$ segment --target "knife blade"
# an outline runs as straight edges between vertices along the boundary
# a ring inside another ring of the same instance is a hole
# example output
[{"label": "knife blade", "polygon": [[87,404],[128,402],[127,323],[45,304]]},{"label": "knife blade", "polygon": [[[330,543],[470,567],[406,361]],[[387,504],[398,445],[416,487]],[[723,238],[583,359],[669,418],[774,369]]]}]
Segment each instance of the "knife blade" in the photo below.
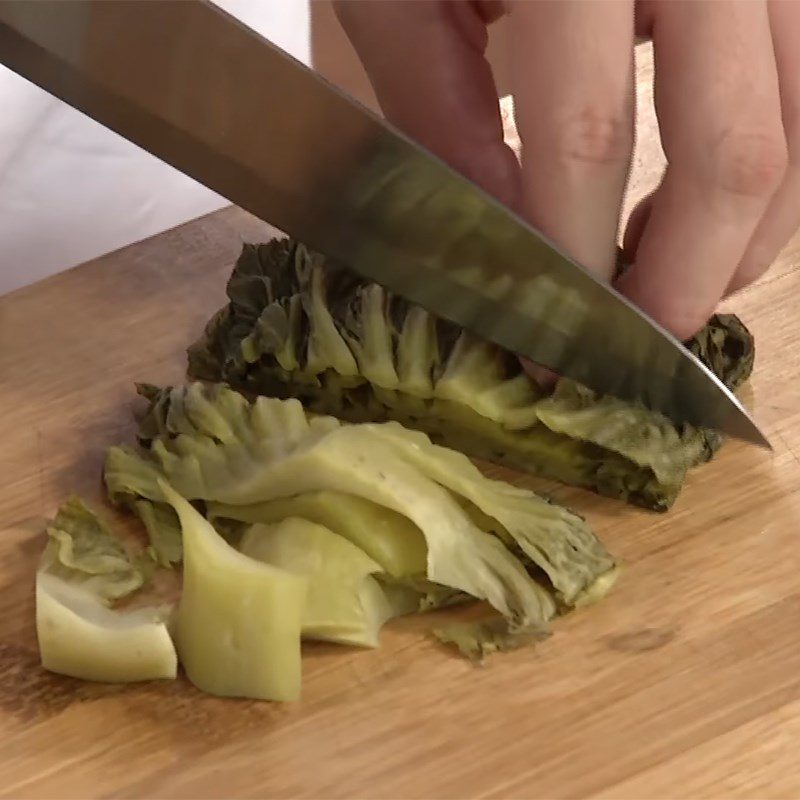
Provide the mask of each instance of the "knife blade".
[{"label": "knife blade", "polygon": [[230,15],[206,0],[162,0],[158,2],[83,0],[5,0],[0,3],[0,61],[17,73],[219,194],[290,235],[439,316],[595,390],[642,403],[675,421],[709,427],[769,449],[769,442],[731,391],[675,338],[504,206],[403,134]]}]

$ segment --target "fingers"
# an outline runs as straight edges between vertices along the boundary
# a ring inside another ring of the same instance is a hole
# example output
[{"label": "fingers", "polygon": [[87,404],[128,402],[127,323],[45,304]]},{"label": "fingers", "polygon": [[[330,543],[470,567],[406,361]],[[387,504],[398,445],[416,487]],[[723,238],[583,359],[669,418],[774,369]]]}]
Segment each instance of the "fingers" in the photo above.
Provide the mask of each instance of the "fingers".
[{"label": "fingers", "polygon": [[683,340],[691,336],[706,322],[725,290],[786,170],[787,154],[781,118],[778,82],[766,4],[747,0],[698,0],[682,3],[663,0],[654,4],[655,104],[668,165],[663,182],[653,198],[652,208],[638,247],[635,265],[620,282],[622,292]]},{"label": "fingers", "polygon": [[516,123],[522,141],[524,212],[531,221],[574,258],[605,278],[610,278],[614,266],[618,223],[632,149],[634,112],[633,75],[633,4],[617,0],[520,0],[509,4]]},{"label": "fingers", "polygon": [[631,212],[625,228],[622,247],[625,258],[628,264],[634,264],[639,243],[650,217],[655,191],[639,201]]},{"label": "fingers", "polygon": [[505,145],[496,89],[489,64],[483,56],[488,40],[485,22],[496,17],[502,7],[492,1],[479,4],[430,0],[401,1],[340,0],[335,5],[337,15],[365,67],[382,109],[388,120],[504,203],[517,209],[520,189],[519,165],[513,152]]},{"label": "fingers", "polygon": [[738,290],[757,279],[769,266],[800,226],[800,46],[800,3],[772,0],[768,7],[774,51],[779,79],[783,125],[787,141],[789,164],[784,178],[753,235],[728,287],[728,293]]}]

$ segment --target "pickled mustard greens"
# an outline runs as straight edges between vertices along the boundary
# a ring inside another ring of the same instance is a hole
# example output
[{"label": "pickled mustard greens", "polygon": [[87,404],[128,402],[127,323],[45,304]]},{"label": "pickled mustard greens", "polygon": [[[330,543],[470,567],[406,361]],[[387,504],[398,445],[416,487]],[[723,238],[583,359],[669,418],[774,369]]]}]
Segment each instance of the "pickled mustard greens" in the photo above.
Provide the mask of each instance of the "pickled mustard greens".
[{"label": "pickled mustard greens", "polygon": [[379,564],[381,570],[391,576],[402,577],[425,574],[427,561],[427,547],[424,535],[407,517],[378,504],[357,496],[341,492],[322,490],[250,505],[230,505],[212,502],[207,503],[207,516],[214,522],[220,518],[252,523],[277,523],[290,517],[297,517],[322,525],[351,542]]},{"label": "pickled mustard greens", "polygon": [[[466,456],[458,452],[435,445],[424,434],[406,429],[395,423],[368,426],[370,431],[391,444],[423,474],[447,488],[462,501],[466,501],[484,518],[483,528],[496,534],[507,543],[510,539],[526,558],[545,574],[557,600],[567,606],[571,606],[580,594],[587,591],[614,567],[613,560],[582,519],[562,506],[535,495],[528,490],[485,477]],[[467,516],[481,527],[481,522],[476,513],[467,511]]]},{"label": "pickled mustard greens", "polygon": [[[320,640],[368,648],[378,647],[383,624],[397,616],[478,600],[490,605],[493,616],[476,622],[441,626],[432,633],[473,660],[547,637],[552,619],[605,596],[617,577],[617,564],[580,516],[527,490],[485,477],[464,454],[433,443],[428,436],[394,422],[349,424],[330,416],[309,413],[298,400],[246,396],[224,385],[197,382],[179,387],[138,386],[147,403],[134,446],[112,446],[107,453],[103,476],[111,503],[138,516],[149,543],[136,557],[75,497],[66,502],[51,526],[37,581],[37,626],[43,663],[48,669],[95,680],[139,680],[175,676],[178,661],[198,689],[220,696],[291,702],[301,695],[301,640]],[[312,298],[320,319],[312,335],[314,359],[356,374],[369,362],[384,381],[393,363],[377,329],[365,333],[348,367],[344,349],[327,341],[333,321],[320,310],[321,282]],[[151,573],[173,574],[176,567],[183,571],[178,605],[125,610],[115,605],[145,590]],[[409,361],[404,373],[410,385],[420,382]],[[279,356],[290,364],[289,350]]]},{"label": "pickled mustard greens", "polygon": [[205,518],[163,481],[158,481],[161,491],[180,518],[184,549],[183,587],[176,620],[176,639],[180,660],[190,680],[200,689],[219,696],[291,701],[299,698],[301,686],[300,634],[308,583],[305,577],[248,557],[228,545]]},{"label": "pickled mustard greens", "polygon": [[60,578],[45,572],[36,576],[36,628],[42,666],[49,671],[86,680],[117,683],[176,678],[177,656],[168,629],[169,608],[142,608],[130,611],[111,610],[85,587],[72,585]]},{"label": "pickled mustard greens", "polygon": [[323,526],[298,517],[287,517],[272,525],[257,524],[250,526],[239,547],[244,555],[291,572],[306,576],[310,579],[302,620],[302,637],[373,648],[379,646],[378,633],[382,625],[395,614],[395,610],[375,577],[382,567],[354,544]]},{"label": "pickled mustard greens", "polygon": [[93,511],[78,498],[72,496],[60,507],[55,518],[47,528],[48,542],[40,560],[40,572],[45,572],[66,582],[78,585],[96,597],[103,604],[108,605],[137,591],[145,582],[144,571],[129,555],[120,540],[114,536]]},{"label": "pickled mustard greens", "polygon": [[48,530],[49,542],[42,556],[36,578],[36,627],[42,665],[50,671],[82,679],[107,682],[129,682],[176,677],[177,657],[168,629],[170,610],[169,606],[120,610],[111,607],[114,602],[135,594],[144,583],[143,574],[130,559],[121,543],[114,537],[93,512],[76,498],[70,498],[61,508]]},{"label": "pickled mustard greens", "polygon": [[501,619],[496,617],[476,622],[456,624],[434,630],[434,634],[442,643],[454,645],[463,655],[471,660],[479,662],[492,653],[513,650],[548,637],[548,632],[545,628],[533,629],[520,633],[510,632]]},{"label": "pickled mustard greens", "polygon": [[[551,394],[543,394],[512,354],[481,340],[372,284],[289,238],[256,246],[245,245],[228,284],[229,303],[209,320],[202,338],[188,349],[190,378],[226,383],[246,393],[299,398],[309,410],[351,422],[382,422],[393,420],[427,434],[437,443],[483,458],[658,510],[669,509],[679,492],[688,469],[710,458],[723,441],[717,433],[686,426],[676,427],[669,420],[638,405],[599,395],[567,379],[561,379]],[[716,315],[687,346],[732,390],[748,379],[753,364],[753,338],[734,315]]]},{"label": "pickled mustard greens", "polygon": [[[263,522],[275,521],[281,513],[302,517],[306,514],[358,545],[356,532],[367,509],[375,517],[374,505],[388,509],[395,524],[399,515],[409,521],[401,527],[383,526],[395,541],[394,552],[403,551],[398,534],[412,542],[410,553],[421,553],[420,532],[426,543],[425,574],[419,575],[420,560],[406,562],[407,574],[396,559],[392,571],[376,546],[370,554],[393,578],[408,578],[407,586],[421,579],[455,591],[438,595],[428,592],[428,602],[445,601],[459,592],[490,603],[505,619],[510,631],[538,630],[560,610],[567,610],[614,567],[614,561],[580,517],[530,492],[485,478],[464,455],[434,445],[421,433],[405,430],[395,423],[343,425],[333,418],[308,416],[297,401],[258,397],[252,402],[224,386],[197,384],[159,391],[151,387],[141,390],[151,403],[141,429],[142,452],[111,447],[106,461],[105,478],[111,498],[137,496],[163,503],[158,477],[162,475],[183,498],[206,503],[210,514]],[[329,491],[334,502],[342,494],[362,499],[349,505],[361,508],[347,525],[331,509],[323,514],[308,495]],[[467,500],[494,524],[485,531],[465,508]],[[283,508],[269,517],[269,504],[283,499]]]},{"label": "pickled mustard greens", "polygon": [[167,567],[180,562],[182,558],[182,542],[181,529],[178,517],[169,505],[150,502],[146,500],[137,500],[132,503],[132,508],[139,517],[146,528],[150,544],[150,554],[155,561],[162,566]]}]

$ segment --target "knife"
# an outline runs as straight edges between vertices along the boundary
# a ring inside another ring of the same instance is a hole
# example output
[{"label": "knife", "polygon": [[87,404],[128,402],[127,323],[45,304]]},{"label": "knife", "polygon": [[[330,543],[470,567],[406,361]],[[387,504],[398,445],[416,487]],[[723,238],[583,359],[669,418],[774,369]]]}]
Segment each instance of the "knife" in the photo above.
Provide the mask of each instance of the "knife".
[{"label": "knife", "polygon": [[113,0],[38,1],[6,0],[0,3],[0,63],[273,226],[441,317],[597,391],[640,402],[675,421],[712,428],[769,449],[769,442],[729,389],[683,345],[614,290],[564,254],[527,223],[441,161],[213,3],[202,0]]}]

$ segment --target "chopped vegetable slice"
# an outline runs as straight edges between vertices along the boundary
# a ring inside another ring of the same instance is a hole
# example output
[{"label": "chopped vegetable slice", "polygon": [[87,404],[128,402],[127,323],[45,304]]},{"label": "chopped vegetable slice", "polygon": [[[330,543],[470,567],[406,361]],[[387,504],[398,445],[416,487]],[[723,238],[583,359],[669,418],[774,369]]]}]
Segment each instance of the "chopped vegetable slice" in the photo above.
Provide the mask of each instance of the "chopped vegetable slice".
[{"label": "chopped vegetable slice", "polygon": [[435,445],[424,434],[406,429],[395,423],[360,427],[390,442],[393,447],[426,476],[473,504],[487,519],[496,521],[493,525],[484,523],[484,529],[501,535],[504,540],[511,538],[533,564],[543,570],[562,604],[571,606],[579,594],[590,590],[591,586],[614,566],[614,560],[580,517],[558,504],[550,502],[528,490],[486,478],[464,454]]},{"label": "chopped vegetable slice", "polygon": [[481,664],[489,654],[501,651],[510,651],[546,638],[550,635],[546,628],[536,628],[520,632],[510,632],[501,617],[495,617],[478,622],[460,623],[436,629],[433,634],[443,643],[454,645],[466,657]]},{"label": "chopped vegetable slice", "polygon": [[130,611],[111,610],[85,585],[72,585],[56,575],[40,572],[36,579],[36,628],[42,666],[49,671],[86,680],[116,683],[176,678],[177,656],[168,630],[169,608],[141,608]]},{"label": "chopped vegetable slice", "polygon": [[220,537],[208,521],[163,480],[158,483],[164,498],[178,514],[182,528],[184,551],[183,587],[176,620],[176,638],[180,659],[190,680],[200,689],[219,696],[244,697],[266,700],[291,701],[299,698],[301,687],[300,638],[308,580],[304,577],[250,558],[235,550]]},{"label": "chopped vegetable slice", "polygon": [[323,490],[250,505],[230,505],[210,502],[206,505],[209,519],[225,518],[254,523],[276,523],[294,515],[322,525],[350,541],[378,563],[383,571],[392,576],[400,577],[426,574],[427,546],[422,532],[406,517],[383,506],[352,494]]},{"label": "chopped vegetable slice", "polygon": [[272,525],[253,524],[242,538],[240,550],[246,556],[308,577],[309,585],[302,625],[303,638],[322,640],[373,648],[378,646],[378,634],[382,625],[396,613],[374,576],[381,571],[381,566],[348,540],[320,525],[298,517],[288,517]]},{"label": "chopped vegetable slice", "polygon": [[[424,536],[427,547],[426,581],[487,601],[501,613],[514,631],[542,626],[556,612],[556,602],[568,607],[615,564],[580,517],[529,492],[485,479],[464,456],[432,445],[421,433],[404,432],[398,425],[341,425],[331,418],[305,417],[300,403],[259,397],[252,403],[226,387],[195,384],[165,391],[151,398],[151,413],[160,417],[161,423],[151,419],[150,429],[177,431],[147,440],[151,448],[139,459],[131,453],[110,453],[105,472],[110,492],[134,492],[155,501],[163,501],[152,476],[158,470],[185,498],[207,502],[216,515],[220,506],[245,508],[244,516],[253,512],[252,506],[316,492],[334,492],[353,495],[406,517]],[[517,557],[501,538],[480,528],[453,493],[462,495],[493,520],[524,557]]]},{"label": "chopped vegetable slice", "polygon": [[129,595],[141,588],[145,581],[145,576],[141,568],[135,564],[121,543],[80,499],[72,496],[60,507],[55,518],[47,529],[49,539],[41,560],[41,570],[70,583],[79,584],[106,605]]},{"label": "chopped vegetable slice", "polygon": [[140,499],[133,502],[133,508],[144,524],[148,534],[151,551],[158,564],[167,567],[180,562],[182,558],[182,543],[180,523],[176,513],[169,505]]},{"label": "chopped vegetable slice", "polygon": [[117,610],[110,607],[114,602],[132,595],[142,587],[145,576],[129,556],[122,544],[84,503],[74,496],[62,505],[48,531],[49,541],[42,555],[36,577],[36,625],[41,661],[45,669],[73,677],[106,682],[126,682],[176,677],[177,658],[168,629],[170,607]]}]

